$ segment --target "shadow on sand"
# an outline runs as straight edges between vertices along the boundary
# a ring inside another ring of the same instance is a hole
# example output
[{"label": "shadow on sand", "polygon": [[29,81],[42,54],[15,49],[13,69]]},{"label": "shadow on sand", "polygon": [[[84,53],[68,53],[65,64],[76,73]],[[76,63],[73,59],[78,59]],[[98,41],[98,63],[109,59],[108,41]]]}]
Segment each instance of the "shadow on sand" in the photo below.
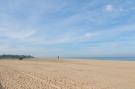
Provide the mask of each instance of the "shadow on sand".
[{"label": "shadow on sand", "polygon": [[0,84],[0,89],[4,89],[1,83]]}]

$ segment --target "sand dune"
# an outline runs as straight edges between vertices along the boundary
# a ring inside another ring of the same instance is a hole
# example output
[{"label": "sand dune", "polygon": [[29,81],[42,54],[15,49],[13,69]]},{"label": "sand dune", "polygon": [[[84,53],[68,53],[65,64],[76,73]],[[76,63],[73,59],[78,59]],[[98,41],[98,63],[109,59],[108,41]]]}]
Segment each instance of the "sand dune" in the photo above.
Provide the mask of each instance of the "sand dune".
[{"label": "sand dune", "polygon": [[33,60],[25,60],[21,61],[17,60],[0,60],[0,89],[135,89],[135,62],[122,62],[116,61],[118,62],[112,61],[49,61],[37,60],[39,61]]}]

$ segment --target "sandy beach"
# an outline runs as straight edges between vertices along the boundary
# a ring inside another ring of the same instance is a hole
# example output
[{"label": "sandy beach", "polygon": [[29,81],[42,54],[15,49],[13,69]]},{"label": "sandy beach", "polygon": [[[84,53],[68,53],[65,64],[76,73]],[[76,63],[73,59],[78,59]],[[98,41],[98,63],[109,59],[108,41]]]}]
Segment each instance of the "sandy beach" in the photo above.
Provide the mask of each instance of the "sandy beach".
[{"label": "sandy beach", "polygon": [[121,61],[98,61],[94,60],[88,61],[57,61],[37,60],[21,60],[23,61],[15,60],[0,60],[0,89],[135,89],[135,62]]}]

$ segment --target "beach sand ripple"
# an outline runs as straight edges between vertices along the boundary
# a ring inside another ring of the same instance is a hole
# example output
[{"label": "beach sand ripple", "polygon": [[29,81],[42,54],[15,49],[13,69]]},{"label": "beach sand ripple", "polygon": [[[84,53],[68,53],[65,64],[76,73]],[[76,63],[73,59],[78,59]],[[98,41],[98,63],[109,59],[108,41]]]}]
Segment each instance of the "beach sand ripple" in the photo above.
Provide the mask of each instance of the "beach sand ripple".
[{"label": "beach sand ripple", "polygon": [[17,60],[0,60],[0,89],[135,89],[135,62],[109,61],[60,61],[54,61],[34,60],[25,60],[21,61]]}]

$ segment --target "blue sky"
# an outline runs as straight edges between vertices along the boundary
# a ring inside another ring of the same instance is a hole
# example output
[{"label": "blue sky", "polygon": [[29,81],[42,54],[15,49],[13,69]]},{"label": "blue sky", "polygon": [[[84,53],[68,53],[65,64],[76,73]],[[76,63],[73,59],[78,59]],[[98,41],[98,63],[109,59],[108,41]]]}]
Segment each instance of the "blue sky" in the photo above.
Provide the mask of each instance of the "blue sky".
[{"label": "blue sky", "polygon": [[105,56],[135,56],[135,0],[0,0],[0,54],[30,54],[35,56],[50,57],[60,56],[67,57],[82,57]]}]

